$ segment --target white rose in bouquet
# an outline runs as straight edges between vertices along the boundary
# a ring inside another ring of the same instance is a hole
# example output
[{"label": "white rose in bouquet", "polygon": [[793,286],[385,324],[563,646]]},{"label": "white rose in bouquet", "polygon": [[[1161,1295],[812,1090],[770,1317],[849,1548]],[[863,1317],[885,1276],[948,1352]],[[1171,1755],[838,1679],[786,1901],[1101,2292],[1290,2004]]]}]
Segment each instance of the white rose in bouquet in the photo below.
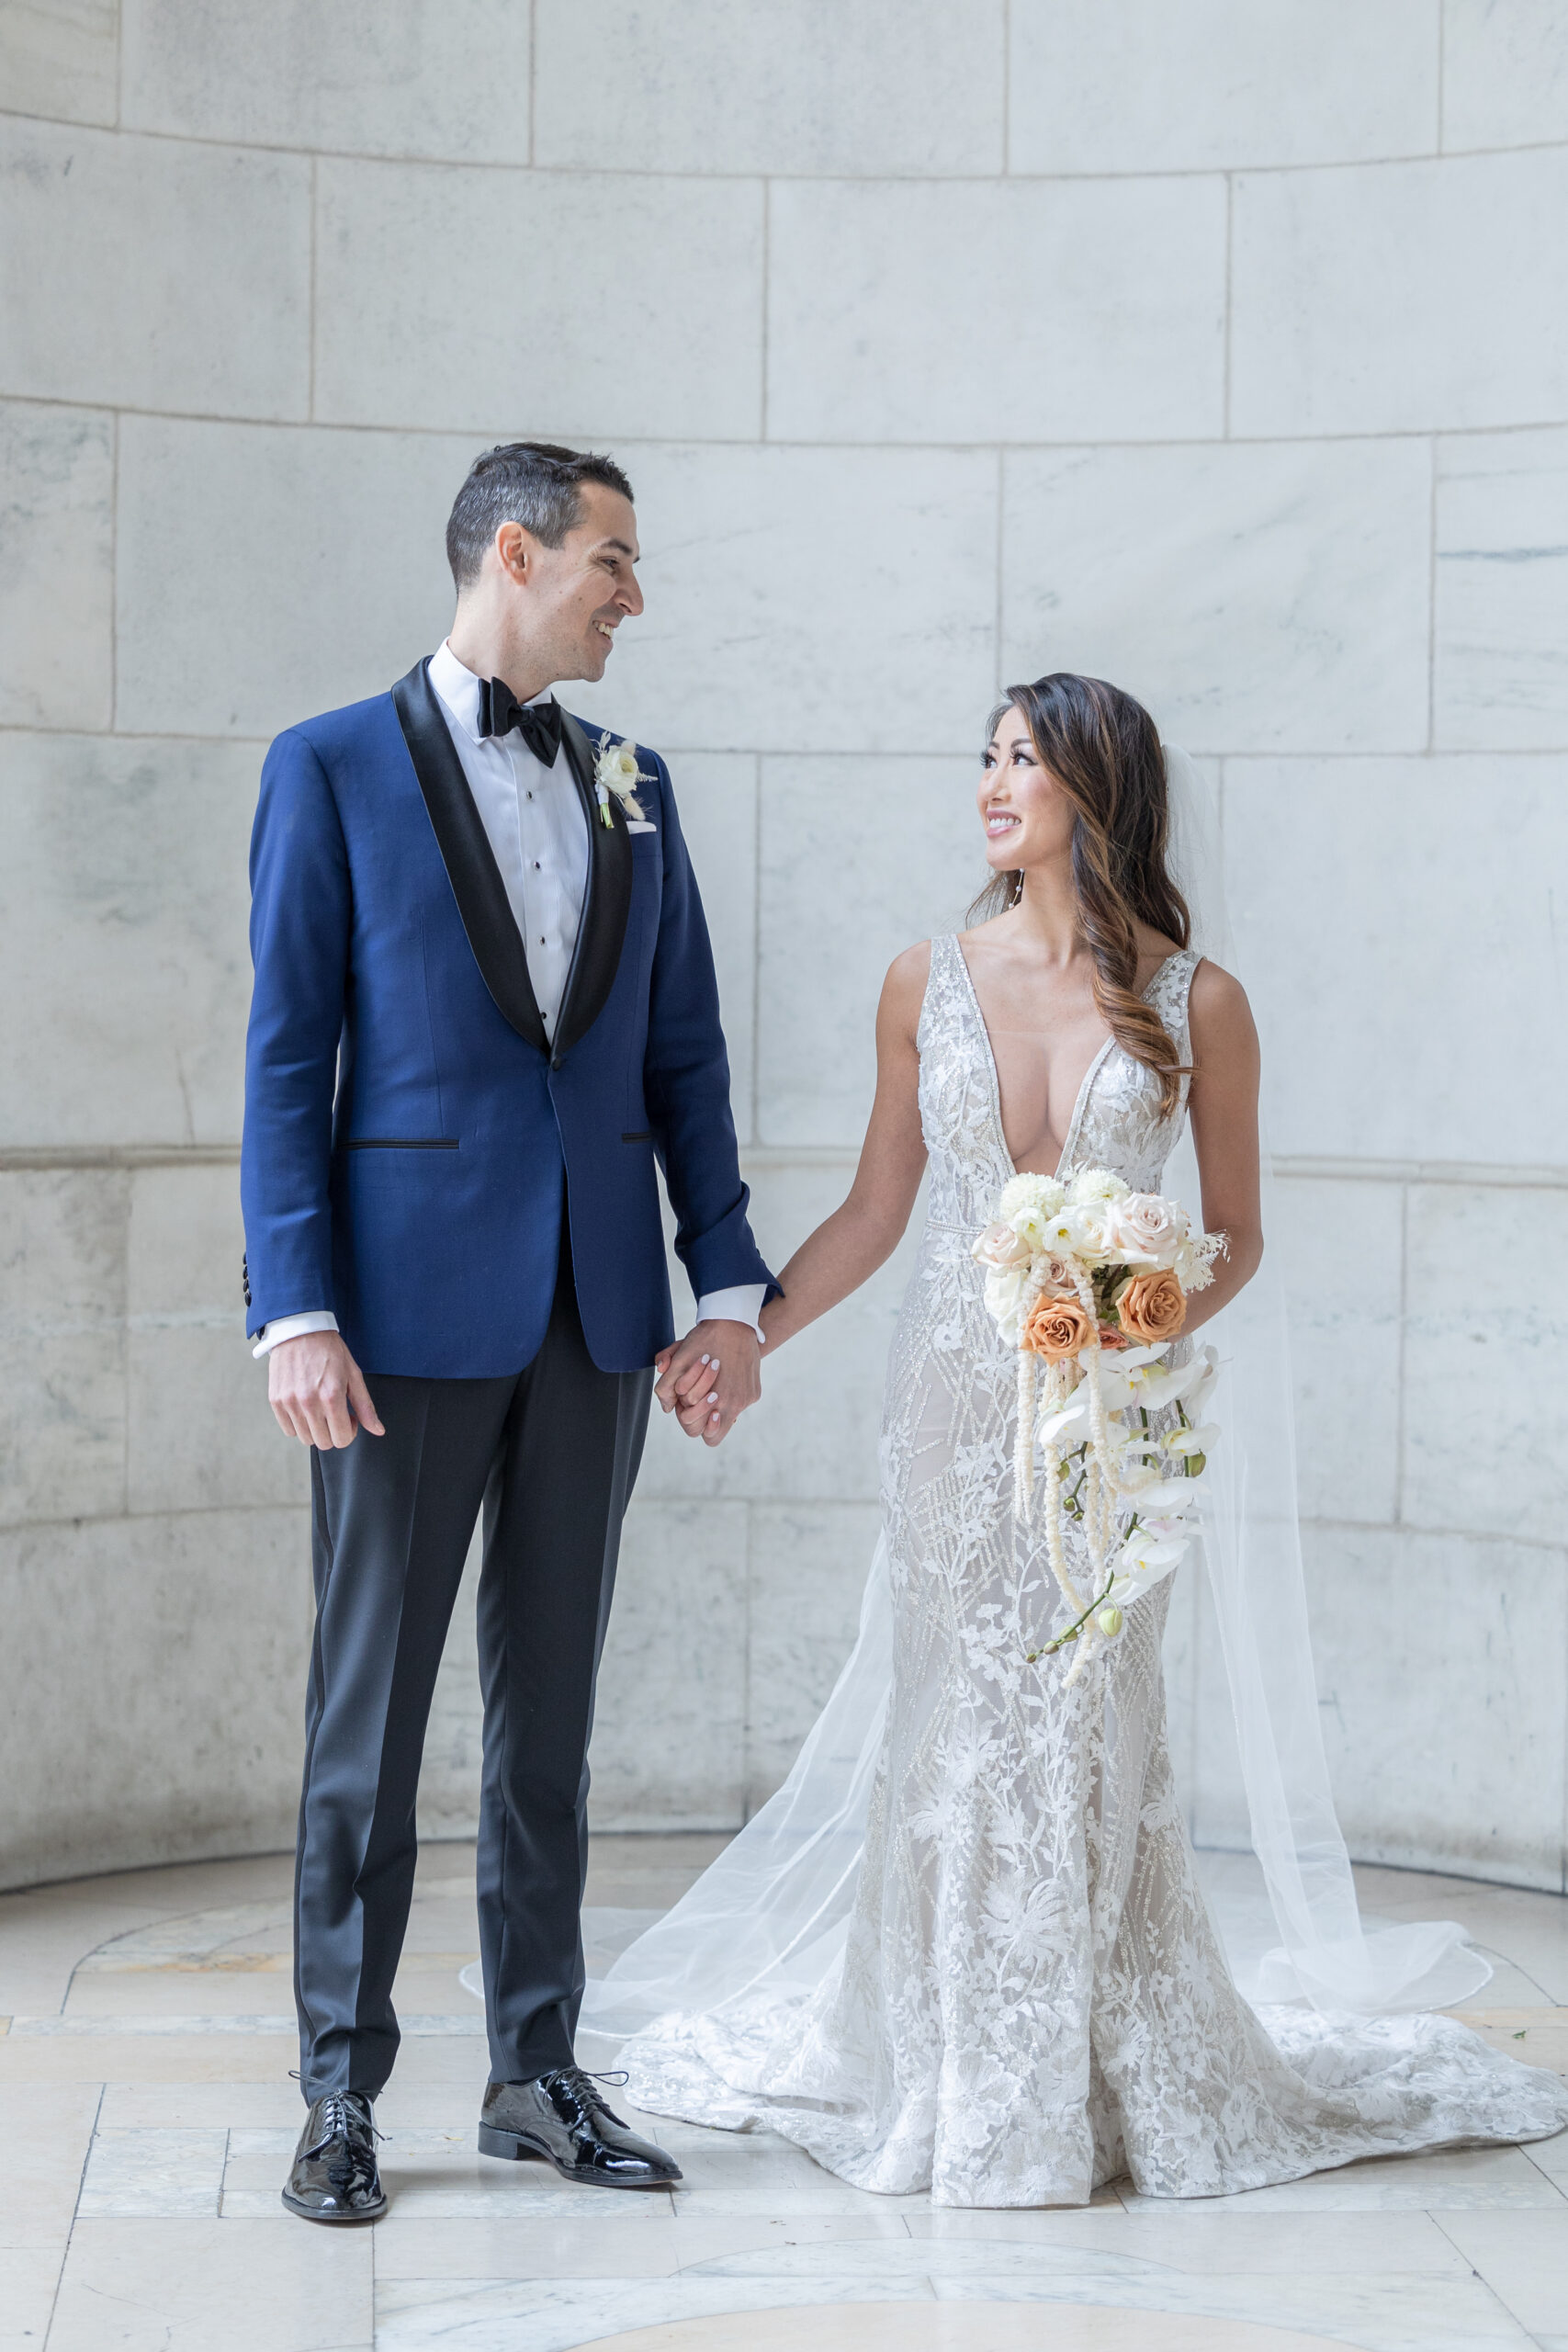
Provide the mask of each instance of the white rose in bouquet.
[{"label": "white rose in bouquet", "polygon": [[1186,1238],[1186,1222],[1182,1212],[1173,1204],[1155,1194],[1129,1193],[1110,1204],[1108,1212],[1111,1239],[1128,1263],[1163,1269],[1175,1265],[1180,1245]]},{"label": "white rose in bouquet", "polygon": [[976,1260],[988,1266],[1005,1269],[1027,1267],[1032,1254],[1031,1242],[1020,1235],[1012,1223],[998,1221],[987,1226],[973,1245],[972,1253]]}]

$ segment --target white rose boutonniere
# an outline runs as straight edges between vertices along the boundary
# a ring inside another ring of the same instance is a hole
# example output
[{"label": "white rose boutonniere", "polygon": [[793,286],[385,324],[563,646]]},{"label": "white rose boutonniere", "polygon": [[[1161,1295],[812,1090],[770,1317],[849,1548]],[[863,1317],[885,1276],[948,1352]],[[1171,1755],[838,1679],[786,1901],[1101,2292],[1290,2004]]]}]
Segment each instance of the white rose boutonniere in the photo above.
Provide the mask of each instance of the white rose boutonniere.
[{"label": "white rose boutonniere", "polygon": [[594,780],[602,820],[607,827],[613,823],[609,808],[610,794],[615,793],[627,817],[642,820],[643,813],[635,795],[637,785],[654,781],[653,777],[638,771],[637,746],[631,741],[615,742],[606,731],[599,739],[594,768]]}]

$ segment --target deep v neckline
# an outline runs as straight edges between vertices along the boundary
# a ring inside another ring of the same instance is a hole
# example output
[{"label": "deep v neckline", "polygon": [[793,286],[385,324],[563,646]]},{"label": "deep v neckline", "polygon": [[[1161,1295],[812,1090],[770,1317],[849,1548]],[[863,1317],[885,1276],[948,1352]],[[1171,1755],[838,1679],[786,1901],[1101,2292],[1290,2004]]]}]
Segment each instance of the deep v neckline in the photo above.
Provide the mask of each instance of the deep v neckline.
[{"label": "deep v neckline", "polygon": [[[956,933],[947,935],[959,966],[982,1042],[996,1138],[1010,1177],[1020,1174],[1010,1153],[1001,1115],[999,1074],[987,1026],[969,966]],[[1066,1139],[1054,1173],[1058,1181],[1072,1163],[1072,1155],[1077,1144],[1093,1086],[1116,1041],[1113,1035],[1107,1035],[1087,1069],[1078,1088]],[[1179,949],[1161,961],[1140,995],[1147,1001],[1162,973],[1185,951]]]}]

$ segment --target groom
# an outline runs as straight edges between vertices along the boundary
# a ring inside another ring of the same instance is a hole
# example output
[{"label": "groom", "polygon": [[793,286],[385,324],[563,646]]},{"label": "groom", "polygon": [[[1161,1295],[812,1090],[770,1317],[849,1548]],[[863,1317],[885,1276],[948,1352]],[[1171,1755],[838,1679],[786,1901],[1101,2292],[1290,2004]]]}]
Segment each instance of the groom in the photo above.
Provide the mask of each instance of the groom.
[{"label": "groom", "polygon": [[[399,2047],[391,1992],[412,1892],[417,1779],[433,1688],[471,1532],[484,1513],[478,1623],[485,1726],[477,1892],[491,2063],[479,2146],[492,2156],[543,2155],[574,2180],[638,2188],[681,2177],[670,2155],[626,2129],[575,2064],[589,1731],[623,1517],[640,1460],[656,1357],[672,1338],[655,1164],[662,1168],[698,1312],[659,1390],[712,1443],[759,1393],[757,1315],[773,1284],[748,1227],[709,937],[663,761],[644,751],[635,776],[614,765],[550,694],[555,682],[602,677],[621,624],[642,611],[631,485],[610,458],[522,442],[480,456],[458,492],[446,538],[458,598],[450,639],[386,694],[292,728],[273,744],[265,765],[252,851],[254,984],[242,1172],[250,1326],[278,1421],[311,1449],[316,1603],[296,1876],[296,1991],[307,2116],[284,2201],[314,2222],[372,2220],[383,2211],[371,2111]],[[694,1416],[674,1391],[688,1366],[713,1360]]]}]

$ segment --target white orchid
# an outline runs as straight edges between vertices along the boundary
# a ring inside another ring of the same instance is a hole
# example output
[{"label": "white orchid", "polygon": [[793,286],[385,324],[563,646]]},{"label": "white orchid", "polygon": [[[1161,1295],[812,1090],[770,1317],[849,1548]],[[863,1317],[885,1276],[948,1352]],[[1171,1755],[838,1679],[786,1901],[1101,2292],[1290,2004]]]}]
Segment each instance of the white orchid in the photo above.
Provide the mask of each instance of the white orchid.
[{"label": "white orchid", "polygon": [[1184,1458],[1206,1454],[1219,1434],[1218,1426],[1212,1424],[1181,1426],[1168,1432],[1161,1442],[1164,1450]]}]

